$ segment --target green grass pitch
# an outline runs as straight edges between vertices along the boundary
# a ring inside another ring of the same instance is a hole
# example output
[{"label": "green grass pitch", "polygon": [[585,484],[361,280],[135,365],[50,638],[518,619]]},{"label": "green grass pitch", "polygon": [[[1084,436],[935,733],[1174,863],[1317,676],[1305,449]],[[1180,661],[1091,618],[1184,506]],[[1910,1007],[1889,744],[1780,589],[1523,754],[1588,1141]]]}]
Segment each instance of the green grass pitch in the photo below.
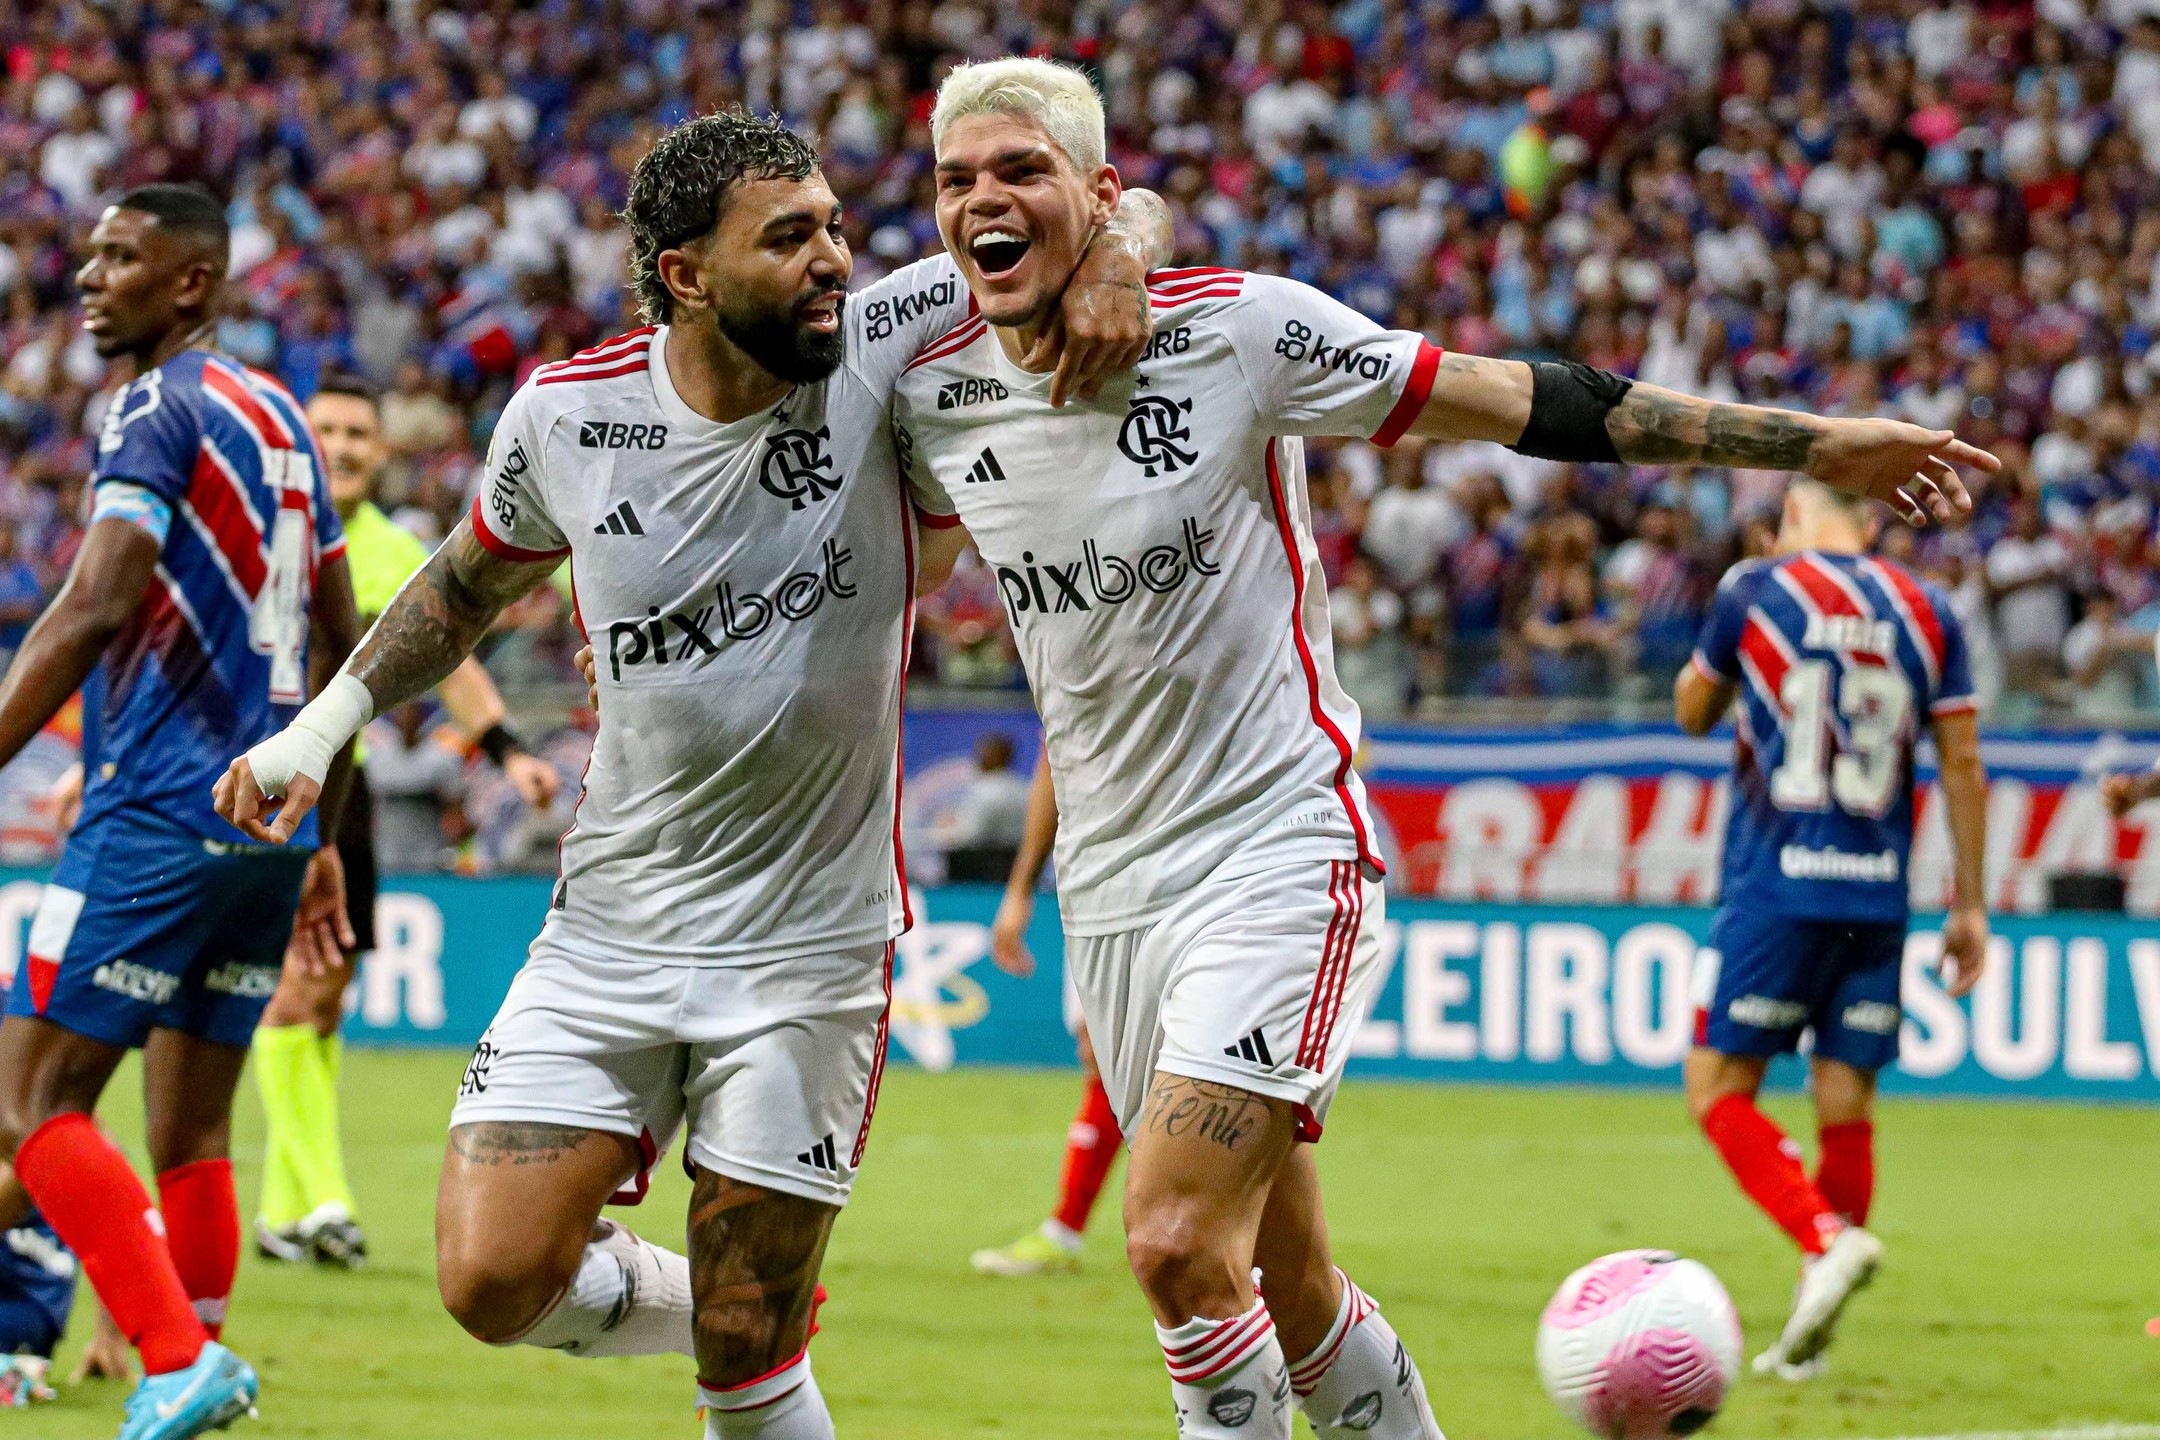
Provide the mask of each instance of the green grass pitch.
[{"label": "green grass pitch", "polygon": [[[1803,1388],[1744,1378],[1712,1434],[1744,1439],[1933,1435],[2160,1419],[2160,1343],[2142,1327],[2160,1308],[2160,1111],[1906,1101],[1883,1107],[1877,1227],[1890,1246],[1886,1273],[1851,1309],[1830,1377]],[[1539,1390],[1531,1357],[1535,1315],[1564,1272],[1606,1250],[1667,1245],[1709,1262],[1736,1296],[1753,1350],[1781,1323],[1794,1271],[1789,1245],[1743,1200],[1686,1122],[1677,1095],[1351,1084],[1320,1150],[1338,1258],[1376,1296],[1415,1353],[1452,1440],[1557,1440],[1569,1434]],[[1044,1214],[1076,1085],[1071,1074],[980,1071],[937,1076],[892,1071],[862,1178],[832,1245],[817,1369],[843,1436],[859,1440],[1171,1436],[1167,1387],[1142,1303],[1123,1268],[1115,1199],[1097,1216],[1083,1277],[1033,1282],[979,1280],[966,1269],[970,1249],[1009,1238]],[[227,1338],[263,1372],[262,1418],[237,1436],[401,1440],[501,1437],[600,1440],[699,1435],[686,1360],[584,1361],[528,1350],[491,1351],[466,1338],[439,1309],[432,1282],[431,1206],[442,1132],[462,1056],[357,1052],[348,1061],[345,1100],[350,1159],[377,1258],[356,1276],[245,1264]],[[68,1388],[60,1405],[0,1419],[0,1435],[110,1440],[123,1395],[108,1384]],[[679,1245],[687,1185],[674,1167],[633,1218],[653,1238]],[[253,1198],[261,1123],[252,1091],[243,1091],[238,1146],[243,1203]],[[132,1069],[109,1102],[108,1120],[125,1139],[140,1133]],[[1788,1125],[1803,1117],[1788,1095],[1772,1103]]]}]

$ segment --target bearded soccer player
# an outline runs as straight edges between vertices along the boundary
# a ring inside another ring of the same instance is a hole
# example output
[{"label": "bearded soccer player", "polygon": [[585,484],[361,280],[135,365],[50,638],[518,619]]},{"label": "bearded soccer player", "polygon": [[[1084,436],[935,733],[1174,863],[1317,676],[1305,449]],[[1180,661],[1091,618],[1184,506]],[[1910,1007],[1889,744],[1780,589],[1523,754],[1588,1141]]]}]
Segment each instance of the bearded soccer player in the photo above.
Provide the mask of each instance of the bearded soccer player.
[{"label": "bearded soccer player", "polygon": [[1292,1396],[1322,1438],[1437,1436],[1419,1375],[1373,1302],[1331,1263],[1313,1154],[1356,1023],[1378,979],[1382,864],[1354,756],[1360,717],[1333,675],[1324,584],[1306,513],[1301,434],[1481,439],[1564,461],[1640,461],[1794,467],[1946,517],[1970,504],[1950,462],[1993,463],[1945,434],[1887,421],[1838,421],[1704,402],[1581,366],[1444,356],[1419,335],[1385,330],[1313,289],[1273,277],[1214,269],[1156,272],[1147,284],[1157,331],[1135,372],[1090,401],[1054,410],[1030,347],[1119,193],[1097,96],[1078,71],[1028,59],[957,69],[943,82],[932,118],[939,228],[982,312],[930,347],[901,381],[894,416],[925,525],[968,531],[997,576],[1040,711],[1060,805],[1057,857],[1068,957],[1103,1077],[1131,1150],[1125,1199],[1129,1261],[1152,1306],[1183,1436],[1278,1440],[1290,1435]]},{"label": "bearded soccer player", "polygon": [[[350,1269],[365,1263],[366,1243],[344,1167],[338,1117],[343,999],[360,955],[373,949],[377,865],[365,764],[356,764],[336,841],[346,879],[346,927],[329,946],[311,931],[298,934],[251,1046],[266,1119],[263,1184],[255,1226],[257,1253],[270,1260],[294,1263],[308,1260]],[[376,395],[362,381],[332,375],[308,399],[306,412],[327,463],[329,494],[345,529],[348,563],[362,624],[370,624],[427,559],[427,547],[388,518],[375,502],[376,485],[389,456]],[[474,746],[498,764],[528,805],[544,810],[554,799],[559,781],[552,766],[526,752],[510,730],[501,696],[477,658],[467,658],[437,687],[445,709]]]},{"label": "bearded soccer player", "polygon": [[[1946,595],[1893,562],[1866,554],[1873,522],[1866,503],[1809,479],[1794,480],[1786,493],[1778,559],[1747,564],[1726,578],[1675,694],[1678,721],[1692,733],[1705,733],[1740,699],[1732,799],[1723,852],[1720,908],[1695,978],[1701,1019],[1685,1072],[1688,1107],[1743,1189],[1801,1248],[1805,1265],[1788,1325],[1756,1362],[1757,1371],[1800,1380],[1818,1373],[1844,1304],[1875,1275],[1884,1247],[1866,1228],[1874,1187],[1872,1108],[1878,1071],[1895,1060],[1902,1017],[1900,987],[1909,908],[1908,859],[1915,824],[1913,750],[1923,725],[1933,737],[1956,866],[1956,897],[1941,934],[1942,962],[1952,996],[1968,994],[1982,973],[1988,934],[1983,880],[1986,791],[1966,641]],[[1770,1058],[1794,1051],[1804,1028],[1812,1028],[1811,1085],[1819,1130],[1819,1167],[1811,1179],[1787,1136],[1755,1104]]]},{"label": "bearded soccer player", "polygon": [[[227,1424],[253,1404],[255,1373],[217,1341],[239,1259],[239,1221],[228,1154],[231,1098],[294,923],[318,931],[344,904],[336,851],[318,848],[312,820],[283,847],[247,842],[212,811],[208,791],[232,752],[275,733],[349,653],[358,633],[339,520],[324,490],[322,461],[298,404],[278,383],[209,348],[228,253],[223,208],[200,187],[155,184],[127,192],[98,220],[80,273],[85,325],[101,355],[131,359],[138,377],[111,401],[96,449],[93,521],[63,590],[30,634],[0,686],[0,764],[12,758],[85,680],[82,808],[36,915],[0,1030],[0,1137],[22,1187],[79,1263],[146,1370],[121,1430],[122,1440],[173,1440]],[[90,1118],[116,1065],[134,1047],[143,1052],[148,1148],[158,1178],[158,1206]],[[343,763],[325,789],[324,821],[336,824]]]},{"label": "bearded soccer player", "polygon": [[[808,144],[779,125],[730,111],[689,121],[664,135],[635,169],[626,214],[646,327],[536,372],[501,417],[474,510],[391,604],[345,671],[289,730],[238,760],[218,787],[221,808],[254,834],[283,839],[315,795],[328,756],[374,714],[442,680],[505,606],[571,559],[581,617],[599,648],[600,731],[546,923],[461,1083],[437,1202],[438,1282],[447,1308],[477,1338],[592,1355],[686,1352],[697,1358],[708,1437],[825,1440],[833,1426],[806,1356],[823,1247],[864,1154],[884,1058],[893,938],[909,923],[896,839],[900,702],[918,567],[916,536],[891,445],[893,380],[929,337],[965,318],[968,292],[944,257],[899,271],[852,298],[839,207]],[[1167,227],[1155,223],[1146,246],[1107,235],[1063,309],[1067,378],[1083,390],[1144,347],[1148,319],[1135,290]],[[687,1261],[598,1219],[611,1194],[642,1194],[646,1170],[686,1122],[693,1183]],[[262,794],[288,796],[266,827]]]}]

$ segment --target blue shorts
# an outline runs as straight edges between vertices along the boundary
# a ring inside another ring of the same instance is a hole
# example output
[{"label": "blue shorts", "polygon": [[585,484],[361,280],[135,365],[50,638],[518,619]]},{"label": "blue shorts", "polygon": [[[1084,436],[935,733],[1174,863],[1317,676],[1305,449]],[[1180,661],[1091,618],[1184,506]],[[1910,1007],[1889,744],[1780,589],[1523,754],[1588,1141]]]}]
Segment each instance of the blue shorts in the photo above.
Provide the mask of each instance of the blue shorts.
[{"label": "blue shorts", "polygon": [[277,982],[310,850],[212,841],[120,812],[100,818],[71,835],[31,926],[25,957],[8,998],[6,1014],[41,1017],[85,1037],[119,1047],[139,1047],[152,1029],[170,1029],[244,1049]]},{"label": "blue shorts", "polygon": [[23,1224],[0,1235],[0,1355],[26,1353],[49,1358],[66,1327],[76,1292],[77,1260],[34,1212]]},{"label": "blue shorts", "polygon": [[1902,923],[1809,920],[1729,907],[1718,912],[1697,971],[1697,1044],[1731,1056],[1770,1056],[1795,1051],[1803,1028],[1814,1029],[1814,1054],[1872,1073],[1895,1061],[1902,1018],[1900,984],[1906,929]]}]

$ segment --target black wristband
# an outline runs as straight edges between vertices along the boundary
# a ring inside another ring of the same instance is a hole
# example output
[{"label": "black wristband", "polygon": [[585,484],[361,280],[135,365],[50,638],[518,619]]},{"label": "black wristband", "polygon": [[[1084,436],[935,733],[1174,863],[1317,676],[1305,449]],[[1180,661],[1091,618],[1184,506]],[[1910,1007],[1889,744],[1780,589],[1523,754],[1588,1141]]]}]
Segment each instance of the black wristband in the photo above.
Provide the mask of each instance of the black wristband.
[{"label": "black wristband", "polygon": [[1606,418],[1632,388],[1632,380],[1576,362],[1541,362],[1533,364],[1533,397],[1530,418],[1519,441],[1507,448],[1528,456],[1568,463],[1619,463],[1620,457],[1606,427]]},{"label": "black wristband", "polygon": [[475,745],[499,767],[513,754],[523,753],[524,747],[506,725],[498,723],[492,726],[478,738]]}]

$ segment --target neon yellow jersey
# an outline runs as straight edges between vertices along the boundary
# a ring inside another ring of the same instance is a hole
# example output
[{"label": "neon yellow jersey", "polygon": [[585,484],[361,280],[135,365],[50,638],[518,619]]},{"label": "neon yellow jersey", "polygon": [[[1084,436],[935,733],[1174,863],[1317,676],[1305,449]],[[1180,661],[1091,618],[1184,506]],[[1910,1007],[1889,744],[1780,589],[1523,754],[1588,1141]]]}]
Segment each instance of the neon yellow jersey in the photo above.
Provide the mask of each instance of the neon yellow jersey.
[{"label": "neon yellow jersey", "polygon": [[357,608],[364,622],[370,622],[386,609],[400,588],[430,558],[428,548],[409,532],[396,525],[372,502],[362,502],[345,522],[348,561]]}]

